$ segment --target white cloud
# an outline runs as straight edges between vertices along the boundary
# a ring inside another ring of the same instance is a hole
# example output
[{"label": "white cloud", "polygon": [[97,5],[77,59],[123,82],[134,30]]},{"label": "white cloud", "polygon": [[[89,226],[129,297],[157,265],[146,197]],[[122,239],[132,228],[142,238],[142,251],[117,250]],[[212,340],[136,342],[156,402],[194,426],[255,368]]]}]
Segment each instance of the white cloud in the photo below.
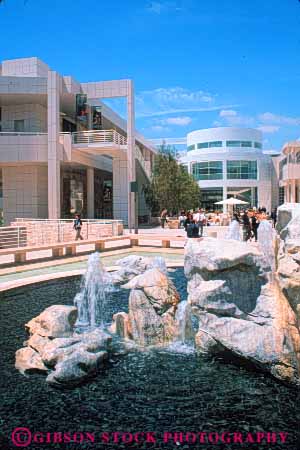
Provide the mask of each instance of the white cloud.
[{"label": "white cloud", "polygon": [[180,116],[176,117],[172,117],[165,119],[162,120],[161,123],[172,125],[183,126],[185,126],[191,123],[192,122],[192,118],[187,116]]},{"label": "white cloud", "polygon": [[177,1],[168,1],[164,0],[163,2],[155,1],[150,1],[147,6],[146,9],[148,12],[153,13],[159,15],[163,12],[168,12],[168,13],[173,11],[176,12],[180,12],[184,10],[184,9],[180,4],[179,6]]},{"label": "white cloud", "polygon": [[146,9],[150,12],[157,14],[161,14],[163,7],[162,3],[156,1],[152,1]]},{"label": "white cloud", "polygon": [[258,116],[261,121],[265,123],[267,122],[271,122],[275,124],[279,124],[295,126],[299,126],[300,124],[300,118],[294,117],[284,116],[275,114],[268,112],[264,112],[266,113],[261,114]]},{"label": "white cloud", "polygon": [[227,108],[223,106],[216,106],[214,103],[216,96],[204,91],[200,90],[193,91],[182,87],[173,87],[171,88],[159,88],[140,92],[136,96],[136,105],[137,117],[147,117],[165,115],[175,113],[180,113],[192,111],[195,112],[201,111],[218,110]]},{"label": "white cloud", "polygon": [[170,129],[161,125],[152,125],[150,129],[155,132],[168,132],[169,130]]},{"label": "white cloud", "polygon": [[237,111],[233,110],[221,110],[219,114],[220,117],[233,117],[237,116]]},{"label": "white cloud", "polygon": [[262,125],[258,127],[258,131],[259,130],[264,133],[274,133],[280,130],[280,126],[276,125]]},{"label": "white cloud", "polygon": [[238,115],[230,115],[223,117],[225,116],[221,117],[225,120],[226,124],[226,125],[233,126],[254,126],[255,120],[253,117],[240,115],[236,114]]}]

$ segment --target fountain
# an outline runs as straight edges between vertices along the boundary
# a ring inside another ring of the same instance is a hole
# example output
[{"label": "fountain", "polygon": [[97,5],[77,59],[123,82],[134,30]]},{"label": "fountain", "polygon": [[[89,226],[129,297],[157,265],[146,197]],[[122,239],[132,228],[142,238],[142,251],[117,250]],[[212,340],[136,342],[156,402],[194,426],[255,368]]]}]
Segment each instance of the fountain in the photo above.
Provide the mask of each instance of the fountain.
[{"label": "fountain", "polygon": [[269,271],[269,281],[272,281],[272,275],[275,271],[275,255],[273,243],[274,239],[274,231],[270,222],[265,219],[262,219],[259,225],[258,230],[258,244],[260,249],[264,256],[264,264],[268,273]]},{"label": "fountain", "polygon": [[78,318],[75,325],[77,329],[82,330],[104,326],[104,318],[105,306],[107,302],[107,294],[115,289],[111,281],[111,277],[106,271],[101,261],[99,253],[94,253],[89,256],[87,270],[83,278],[81,286],[81,291],[77,293],[74,299],[74,304],[78,310]]},{"label": "fountain", "polygon": [[239,241],[241,241],[240,230],[240,225],[238,221],[236,220],[232,220],[228,228],[227,234],[226,235],[226,239],[231,239]]}]

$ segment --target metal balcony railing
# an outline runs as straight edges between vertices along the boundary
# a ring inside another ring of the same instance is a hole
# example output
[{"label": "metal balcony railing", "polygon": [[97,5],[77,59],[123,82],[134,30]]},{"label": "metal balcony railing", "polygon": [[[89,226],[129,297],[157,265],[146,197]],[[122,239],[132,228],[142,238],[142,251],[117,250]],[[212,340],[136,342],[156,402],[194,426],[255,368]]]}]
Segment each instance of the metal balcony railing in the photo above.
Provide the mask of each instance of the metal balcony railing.
[{"label": "metal balcony railing", "polygon": [[81,144],[103,144],[101,145],[110,144],[123,145],[127,145],[127,138],[114,130],[105,130],[97,131],[91,130],[93,131],[86,131],[76,132],[72,133],[72,144],[76,145]]}]

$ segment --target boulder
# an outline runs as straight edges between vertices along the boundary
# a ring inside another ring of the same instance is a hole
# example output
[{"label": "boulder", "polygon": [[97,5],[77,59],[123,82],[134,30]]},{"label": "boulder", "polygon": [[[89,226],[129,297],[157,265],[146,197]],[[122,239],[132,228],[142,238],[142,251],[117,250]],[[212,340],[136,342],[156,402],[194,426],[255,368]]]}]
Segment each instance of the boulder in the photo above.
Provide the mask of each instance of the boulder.
[{"label": "boulder", "polygon": [[156,268],[152,268],[142,274],[135,277],[122,287],[126,289],[131,289],[129,300],[129,314],[119,313],[114,316],[114,322],[111,329],[123,337],[131,338],[138,344],[143,346],[164,344],[172,341],[176,333],[176,312],[180,297],[173,283],[166,274]]},{"label": "boulder", "polygon": [[124,312],[119,312],[115,314],[114,313],[112,324],[110,328],[110,332],[117,335],[123,339],[132,339],[132,332],[128,314]]},{"label": "boulder", "polygon": [[[262,270],[262,264],[263,256],[256,247],[249,246],[247,243],[233,240],[225,240],[209,238],[199,241],[189,240],[185,252],[184,268],[187,280],[198,279],[198,282],[204,281],[223,280],[227,289],[227,294],[233,299],[234,303],[239,310],[245,313],[252,311],[256,304],[256,300],[260,293],[261,286],[267,282],[267,280]],[[188,286],[189,292],[193,289],[190,282]]]},{"label": "boulder", "polygon": [[[111,348],[112,337],[100,329],[95,329],[92,331],[80,334],[76,333],[71,334],[70,337],[52,337],[57,334],[62,335],[69,334],[69,327],[73,326],[76,317],[70,309],[56,306],[55,310],[48,308],[39,316],[31,321],[26,325],[28,330],[31,332],[35,331],[24,344],[28,346],[17,351],[15,367],[23,374],[35,371],[41,371],[50,372],[47,378],[48,384],[67,386],[75,386],[94,374],[107,358]],[[60,312],[56,316],[64,319],[64,323],[56,324],[53,323],[56,311]],[[52,338],[44,336],[48,333]]]},{"label": "boulder", "polygon": [[94,353],[88,352],[81,348],[79,348],[73,352],[71,356],[61,361],[55,366],[55,370],[49,374],[46,380],[47,383],[52,385],[75,386],[83,382],[94,374],[101,368],[108,357],[108,353],[105,351],[101,351]]},{"label": "boulder", "polygon": [[296,240],[300,238],[300,208],[299,210],[299,215],[297,215],[289,221],[285,227],[281,230],[280,235],[281,239],[285,241],[289,239],[292,240]]},{"label": "boulder", "polygon": [[286,203],[278,207],[277,212],[277,218],[276,229],[279,233],[288,225],[290,221],[300,214],[300,204],[298,203]]},{"label": "boulder", "polygon": [[47,308],[38,316],[34,318],[24,326],[31,335],[36,334],[46,337],[52,338],[63,337],[67,337],[71,336],[73,332],[73,328],[77,318],[77,308],[74,306],[58,305],[54,305]]},{"label": "boulder", "polygon": [[98,352],[101,350],[108,350],[111,342],[111,336],[96,328],[94,331],[78,334],[74,334],[72,338],[57,338],[49,342],[43,349],[41,356],[42,359],[47,366],[53,367],[57,364],[70,358],[76,352],[85,353],[83,352],[94,353]]},{"label": "boulder", "polygon": [[18,349],[15,356],[15,368],[19,371],[24,375],[30,373],[38,371],[47,372],[47,368],[44,364],[38,352],[36,352],[33,348],[29,347]]},{"label": "boulder", "polygon": [[154,268],[147,271],[141,275],[137,276],[121,287],[127,289],[138,290],[142,290],[145,294],[158,315],[161,315],[169,309],[170,307],[175,306],[179,303],[180,297],[173,283],[166,274],[164,274],[158,269]]},{"label": "boulder", "polygon": [[297,323],[296,316],[282,292],[277,280],[267,284],[261,270],[262,258],[258,250],[242,242],[231,242],[205,240],[201,242],[192,242],[186,247],[185,260],[185,271],[188,278],[188,302],[191,307],[191,314],[197,318],[199,327],[195,339],[196,348],[199,352],[225,356],[229,355],[246,360],[255,366],[271,373],[278,378],[300,385],[298,367],[300,352],[300,337],[296,327]]},{"label": "boulder", "polygon": [[163,273],[167,273],[167,269],[166,264],[164,258],[160,257],[156,257],[152,258],[139,256],[135,255],[130,255],[117,261],[116,263],[119,267],[119,269],[111,274],[112,279],[114,283],[123,283],[127,282],[136,276],[142,274],[146,271],[150,269],[157,268]]}]

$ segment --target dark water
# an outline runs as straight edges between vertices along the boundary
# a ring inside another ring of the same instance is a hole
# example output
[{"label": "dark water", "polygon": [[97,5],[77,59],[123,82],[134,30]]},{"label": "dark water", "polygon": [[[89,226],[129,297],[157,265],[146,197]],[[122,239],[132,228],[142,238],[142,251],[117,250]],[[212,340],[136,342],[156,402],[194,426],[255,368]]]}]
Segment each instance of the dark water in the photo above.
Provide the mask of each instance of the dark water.
[{"label": "dark water", "polygon": [[[175,354],[167,352],[133,352],[110,364],[106,370],[89,383],[70,391],[53,389],[46,384],[44,375],[33,375],[28,378],[23,377],[14,369],[14,355],[26,338],[23,324],[52,304],[70,304],[79,287],[79,278],[52,282],[18,290],[1,296],[0,307],[0,368],[1,372],[0,399],[0,449],[18,448],[11,443],[11,433],[15,427],[27,427],[33,432],[84,432],[95,433],[96,443],[33,443],[28,448],[32,450],[45,449],[101,449],[146,448],[167,450],[184,448],[205,449],[260,449],[273,450],[277,449],[300,450],[300,392],[277,382],[265,375],[237,367],[220,360],[206,360],[193,354]],[[185,443],[186,432],[226,432],[240,432],[244,437],[250,432],[288,432],[287,444],[221,443],[215,445],[209,442]],[[109,434],[109,443],[101,442],[100,434],[104,432],[124,432],[135,433],[140,431],[155,432],[155,443],[142,443],[126,444],[121,441],[115,443]],[[108,314],[127,309],[128,291],[121,291],[112,295]],[[178,270],[172,275],[184,300],[186,287],[182,271]],[[171,438],[167,444],[163,442],[163,432],[184,433],[182,441],[177,444]]]}]

